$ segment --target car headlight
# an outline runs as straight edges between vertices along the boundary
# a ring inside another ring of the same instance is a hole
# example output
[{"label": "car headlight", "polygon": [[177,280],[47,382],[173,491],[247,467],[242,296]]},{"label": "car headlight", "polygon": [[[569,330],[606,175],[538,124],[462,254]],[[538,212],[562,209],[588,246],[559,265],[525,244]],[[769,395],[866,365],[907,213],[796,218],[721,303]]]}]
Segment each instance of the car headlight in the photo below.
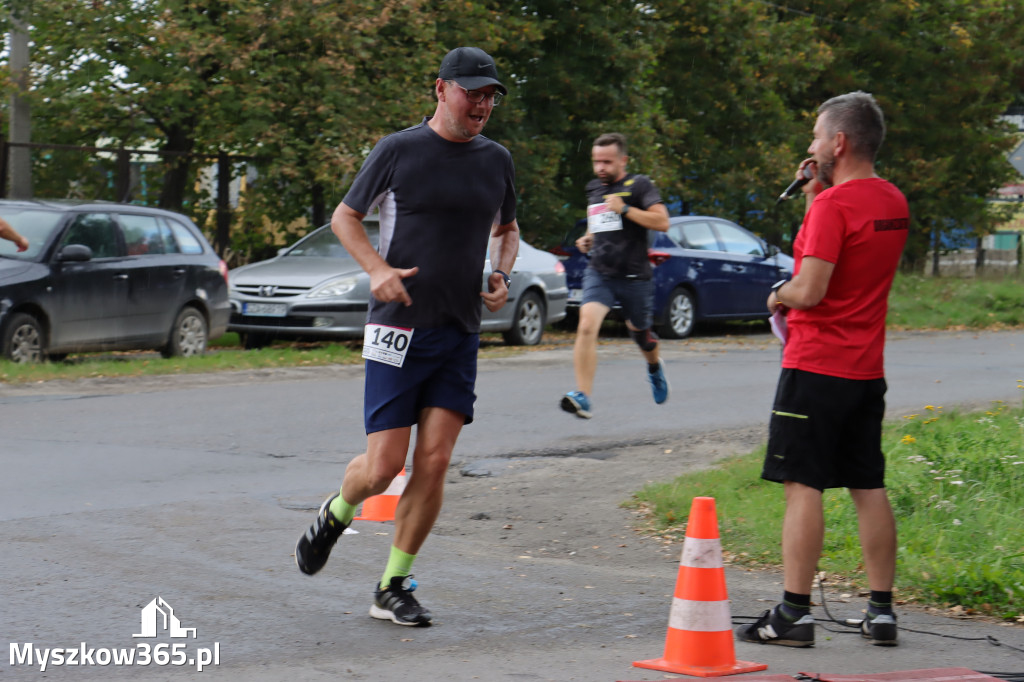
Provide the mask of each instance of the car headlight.
[{"label": "car headlight", "polygon": [[313,289],[306,297],[313,298],[338,297],[346,294],[352,291],[357,285],[358,278],[354,276],[350,276],[331,280]]}]

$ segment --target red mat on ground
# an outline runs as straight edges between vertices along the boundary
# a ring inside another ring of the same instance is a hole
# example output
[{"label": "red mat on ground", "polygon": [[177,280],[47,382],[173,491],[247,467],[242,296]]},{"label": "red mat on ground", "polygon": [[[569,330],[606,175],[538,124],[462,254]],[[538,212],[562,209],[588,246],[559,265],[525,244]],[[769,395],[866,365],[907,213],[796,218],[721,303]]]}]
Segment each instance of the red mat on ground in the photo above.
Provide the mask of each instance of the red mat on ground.
[{"label": "red mat on ground", "polygon": [[[743,674],[733,676],[716,678],[714,679],[731,680],[738,682],[796,682],[796,678],[791,675],[753,675]],[[665,679],[678,680],[687,679],[688,677],[674,677]],[[629,682],[627,681],[617,681],[620,682]]]},{"label": "red mat on ground", "polygon": [[940,668],[903,671],[873,674],[853,675],[842,675],[826,673],[815,673],[805,672],[800,674],[822,682],[1001,682],[996,678],[964,668]]},{"label": "red mat on ground", "polygon": [[[964,668],[943,668],[939,669],[925,669],[861,675],[846,675],[804,672],[799,674],[819,682],[1004,682],[996,678]],[[791,675],[738,675],[728,678],[736,682],[795,682],[797,678]]]}]

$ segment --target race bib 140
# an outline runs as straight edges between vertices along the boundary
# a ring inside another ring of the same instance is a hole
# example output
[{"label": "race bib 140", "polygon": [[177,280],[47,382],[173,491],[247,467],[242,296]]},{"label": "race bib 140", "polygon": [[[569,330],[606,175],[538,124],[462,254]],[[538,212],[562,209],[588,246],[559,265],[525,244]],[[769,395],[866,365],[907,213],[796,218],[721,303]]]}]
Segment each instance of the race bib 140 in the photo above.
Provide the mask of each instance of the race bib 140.
[{"label": "race bib 140", "polygon": [[414,330],[410,329],[374,324],[366,324],[364,331],[362,358],[402,368],[409,347]]}]

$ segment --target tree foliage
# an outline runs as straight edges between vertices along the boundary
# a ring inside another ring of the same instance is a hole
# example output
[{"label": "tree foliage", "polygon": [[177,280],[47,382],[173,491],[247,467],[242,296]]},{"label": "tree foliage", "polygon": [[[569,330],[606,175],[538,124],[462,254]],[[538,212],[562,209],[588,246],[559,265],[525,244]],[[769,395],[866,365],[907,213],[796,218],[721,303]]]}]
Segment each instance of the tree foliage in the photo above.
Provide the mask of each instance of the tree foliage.
[{"label": "tree foliage", "polygon": [[1020,90],[1022,67],[1018,54],[1024,43],[1024,27],[1019,20],[1024,4],[1019,0],[904,0],[882,3],[864,3],[847,1],[790,3],[790,7],[815,16],[818,36],[832,51],[830,66],[808,90],[809,106],[836,94],[860,89],[874,93],[886,114],[888,131],[879,159],[879,173],[895,182],[908,197],[914,225],[905,255],[911,265],[920,264],[935,234],[954,231],[984,234],[991,230],[999,215],[989,210],[986,197],[1017,174],[1005,157],[1015,140],[999,117],[1014,100]]},{"label": "tree foliage", "polygon": [[[591,142],[600,132],[621,131],[630,139],[631,170],[652,175],[673,208],[729,217],[782,244],[801,221],[799,202],[775,207],[774,199],[806,152],[817,104],[831,96],[859,88],[875,93],[887,115],[890,130],[878,168],[908,195],[916,222],[908,257],[918,263],[935,233],[966,228],[981,234],[993,225],[985,199],[1014,173],[1004,156],[1013,139],[997,118],[1019,94],[1024,77],[1015,55],[1022,45],[1021,0],[896,0],[882,4],[835,0],[792,0],[784,4],[750,0],[651,0],[641,3],[610,3],[593,0],[528,0],[512,5],[494,0],[124,0],[52,0],[31,5],[34,75],[34,140],[91,146],[104,139],[128,148],[153,144],[166,153],[159,175],[146,176],[161,205],[188,210],[209,227],[212,204],[196,182],[196,174],[219,151],[246,158],[256,170],[235,216],[231,247],[238,260],[262,256],[319,220],[342,198],[367,151],[380,136],[414,124],[433,111],[432,83],[444,52],[460,44],[478,45],[494,55],[511,93],[493,114],[486,134],[509,147],[516,161],[520,222],[528,238],[546,245],[558,240],[582,213]],[[82,173],[83,158],[40,154],[35,171],[56,183]],[[80,179],[80,193],[100,192]]]}]

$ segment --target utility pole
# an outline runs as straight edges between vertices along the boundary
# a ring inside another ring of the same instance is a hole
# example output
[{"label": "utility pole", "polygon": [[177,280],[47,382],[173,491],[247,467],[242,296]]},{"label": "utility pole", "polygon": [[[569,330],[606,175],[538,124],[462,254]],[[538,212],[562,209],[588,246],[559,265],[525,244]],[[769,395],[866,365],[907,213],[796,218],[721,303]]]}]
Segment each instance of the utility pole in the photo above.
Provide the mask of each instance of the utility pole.
[{"label": "utility pole", "polygon": [[[11,75],[16,87],[10,101],[9,143],[31,143],[31,128],[30,105],[27,95],[30,83],[29,40],[27,25],[25,21],[26,3],[14,3],[20,7],[11,11],[10,51],[9,59]],[[9,197],[17,199],[28,199],[33,197],[31,148],[19,146],[10,146],[8,150],[10,186]]]}]

